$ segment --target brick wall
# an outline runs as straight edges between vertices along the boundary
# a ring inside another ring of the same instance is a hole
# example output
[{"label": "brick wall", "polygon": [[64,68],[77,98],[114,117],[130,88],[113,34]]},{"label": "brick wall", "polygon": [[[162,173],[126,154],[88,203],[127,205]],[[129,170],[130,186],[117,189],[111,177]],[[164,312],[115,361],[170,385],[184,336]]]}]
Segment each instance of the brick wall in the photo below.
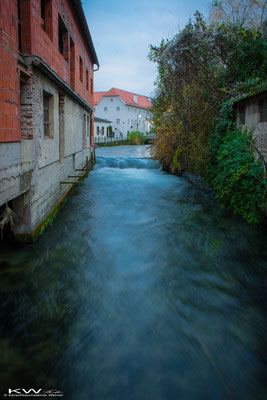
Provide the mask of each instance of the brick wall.
[{"label": "brick wall", "polygon": [[17,28],[18,18],[16,3],[15,1],[0,1],[0,142],[4,142],[19,141],[21,138],[19,112],[19,76],[17,67],[18,51],[18,32]]},{"label": "brick wall", "polygon": [[[41,0],[20,0],[22,5],[25,3],[25,10],[21,9],[22,29],[27,30],[27,34],[22,38],[22,53],[33,54],[39,55],[43,60],[55,70],[55,72],[69,84],[74,86],[75,91],[89,103],[93,107],[93,97],[90,86],[87,91],[86,84],[86,70],[88,70],[89,78],[89,83],[93,77],[93,64],[84,42],[84,40],[77,23],[76,19],[70,6],[72,1],[63,0],[50,0],[46,2],[46,9],[48,18],[45,19],[45,31],[41,15]],[[60,15],[67,31],[67,42],[64,38],[64,50],[67,54],[66,58],[59,52],[58,45],[58,15]],[[80,56],[83,61],[83,81],[80,80],[79,62]],[[73,50],[74,60],[71,58],[70,37],[74,46]],[[71,68],[75,78],[71,80]]]},{"label": "brick wall", "polygon": [[[26,107],[25,99],[22,99],[22,127],[24,131],[21,135],[20,122],[21,111],[20,106],[20,87],[21,67],[18,62],[19,46],[20,41],[21,53],[38,55],[66,82],[93,108],[93,91],[91,87],[93,83],[93,65],[75,16],[70,0],[46,0],[44,20],[41,14],[41,0],[0,0],[0,142],[7,142],[18,141],[22,138],[31,139],[29,120],[30,116],[25,114]],[[64,55],[59,52],[58,34],[59,14],[67,33],[64,38]],[[83,63],[83,78],[81,82],[80,78],[79,60],[81,56]],[[29,135],[24,135],[27,121]],[[86,71],[88,71],[88,89],[86,85]],[[20,6],[20,19],[18,13],[18,2]],[[19,40],[19,32],[22,40]]]}]

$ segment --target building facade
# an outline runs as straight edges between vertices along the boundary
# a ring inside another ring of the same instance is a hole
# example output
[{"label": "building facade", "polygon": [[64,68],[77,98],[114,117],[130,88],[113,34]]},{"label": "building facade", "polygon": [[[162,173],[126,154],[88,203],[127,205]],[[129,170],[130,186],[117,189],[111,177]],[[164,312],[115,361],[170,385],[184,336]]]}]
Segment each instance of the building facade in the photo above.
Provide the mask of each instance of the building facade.
[{"label": "building facade", "polygon": [[96,117],[94,117],[94,121],[95,137],[94,139],[96,143],[99,140],[97,139],[105,138],[109,138],[113,137],[113,132],[111,126],[112,121]]},{"label": "building facade", "polygon": [[[126,139],[130,132],[137,131],[144,134],[150,133],[151,129],[151,110],[152,106],[151,99],[145,96],[132,93],[119,89],[113,88],[106,92],[95,92],[94,99],[95,116],[99,118],[110,120],[113,132],[115,138],[120,139]],[[97,132],[95,130],[95,136],[97,136]]]},{"label": "building facade", "polygon": [[[248,96],[237,101],[235,101],[234,106],[237,112],[236,115],[236,122],[238,126],[253,132],[252,134],[255,139],[255,145],[257,149],[263,157],[267,166],[267,88],[251,96]],[[255,153],[256,158],[260,157],[258,152]]]},{"label": "building facade", "polygon": [[14,229],[16,238],[24,240],[31,240],[42,232],[47,223],[55,214],[57,207],[62,203],[77,184],[72,184],[69,176],[77,176],[73,181],[79,180],[85,170],[92,153],[93,135],[94,69],[99,64],[80,0],[11,0],[0,2],[0,188],[0,219],[7,207],[14,211]]}]

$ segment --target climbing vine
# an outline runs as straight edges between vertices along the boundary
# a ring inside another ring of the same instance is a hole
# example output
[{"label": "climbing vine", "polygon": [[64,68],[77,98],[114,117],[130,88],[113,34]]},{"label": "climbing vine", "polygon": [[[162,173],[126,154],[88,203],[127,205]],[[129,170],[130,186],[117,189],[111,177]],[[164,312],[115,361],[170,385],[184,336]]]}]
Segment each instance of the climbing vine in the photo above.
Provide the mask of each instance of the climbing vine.
[{"label": "climbing vine", "polygon": [[226,207],[231,209],[236,214],[240,215],[251,223],[259,223],[263,218],[266,205],[267,185],[265,178],[265,170],[262,158],[255,160],[255,145],[251,132],[244,131],[240,128],[235,127],[232,105],[228,100],[222,107],[219,120],[214,132],[211,136],[209,144],[209,151],[210,159],[208,164],[207,173],[210,182],[217,194],[217,196]]}]

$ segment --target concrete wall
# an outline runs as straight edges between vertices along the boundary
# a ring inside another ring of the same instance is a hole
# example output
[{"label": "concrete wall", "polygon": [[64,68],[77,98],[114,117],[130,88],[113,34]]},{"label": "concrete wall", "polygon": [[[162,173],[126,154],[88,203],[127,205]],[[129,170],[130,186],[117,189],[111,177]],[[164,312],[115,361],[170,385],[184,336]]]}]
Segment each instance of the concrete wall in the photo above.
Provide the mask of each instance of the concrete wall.
[{"label": "concrete wall", "polygon": [[[255,144],[257,148],[263,156],[267,163],[267,122],[260,122],[259,105],[259,100],[265,96],[264,94],[262,95],[258,95],[244,100],[236,105],[237,111],[237,126],[241,126],[244,130],[246,127],[248,131],[253,131],[253,136],[255,139]],[[243,124],[240,123],[240,112],[242,107],[245,107],[245,123]],[[255,153],[256,158],[259,156]]]},{"label": "concrete wall", "polygon": [[[68,176],[79,174],[75,169],[80,169],[85,166],[91,152],[90,147],[93,142],[93,121],[89,115],[94,103],[93,74],[94,62],[97,62],[93,47],[90,43],[90,35],[85,32],[83,23],[71,1],[67,0],[45,0],[45,15],[42,19],[41,0],[14,0],[4,1],[0,0],[0,211],[7,201],[16,213],[15,226],[15,234],[30,234],[48,215],[72,186],[59,183],[68,180]],[[49,136],[44,134],[44,120],[43,99],[44,91],[50,95],[49,106]],[[42,69],[26,62],[31,54],[42,60]],[[59,50],[59,27],[64,24],[64,33],[63,48]]]},{"label": "concrete wall", "polygon": [[35,147],[33,141],[22,140],[21,142],[9,143],[4,143],[0,144],[0,206],[12,199],[30,190],[33,172],[36,164],[36,160]]},{"label": "concrete wall", "polygon": [[[146,117],[151,118],[151,111],[139,107],[129,106],[122,101],[119,96],[104,96],[95,106],[95,116],[101,118],[106,119],[112,121],[111,125],[115,136],[120,136],[127,137],[127,134],[133,131],[137,131],[137,118],[138,120],[138,131],[143,133],[150,132],[150,125]],[[138,117],[139,113],[141,116],[140,120]]]},{"label": "concrete wall", "polygon": [[[32,140],[25,140],[15,143],[0,143],[0,206],[7,202],[12,202],[12,207],[17,215],[15,222],[15,233],[17,237],[23,234],[29,235],[55,207],[65,193],[71,188],[71,184],[64,184],[60,182],[74,180],[68,175],[80,175],[81,171],[75,171],[84,167],[91,156],[90,141],[90,116],[85,109],[68,95],[64,95],[60,89],[42,73],[37,70],[32,70],[31,98],[32,102],[31,113],[31,123],[33,136]],[[43,114],[43,91],[50,94],[53,107],[51,111],[52,116],[50,126],[52,133],[51,137],[46,137],[44,133]],[[60,112],[64,111],[63,124],[60,130]],[[63,141],[60,137],[60,131],[65,136]],[[63,105],[58,101],[64,97]]]}]

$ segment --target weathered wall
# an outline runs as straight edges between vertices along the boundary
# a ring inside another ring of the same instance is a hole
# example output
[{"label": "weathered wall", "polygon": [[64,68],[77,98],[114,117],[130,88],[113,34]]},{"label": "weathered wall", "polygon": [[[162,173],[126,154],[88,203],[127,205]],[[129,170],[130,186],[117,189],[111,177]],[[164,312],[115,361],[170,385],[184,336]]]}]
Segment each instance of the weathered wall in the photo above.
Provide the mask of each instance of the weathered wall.
[{"label": "weathered wall", "polygon": [[[81,174],[76,169],[82,169],[90,157],[90,146],[93,142],[93,122],[89,113],[93,106],[93,63],[97,60],[94,51],[91,55],[92,46],[88,48],[87,34],[83,30],[82,25],[70,0],[46,0],[45,19],[41,15],[41,0],[14,0],[0,1],[0,207],[9,201],[17,216],[15,229],[17,234],[31,232],[56,206],[64,194],[69,191],[71,185],[60,183],[69,180],[69,175]],[[50,131],[48,137],[44,133],[44,91],[51,96],[49,111]],[[59,15],[65,28],[62,55],[59,49]],[[27,55],[38,56],[42,61],[43,69],[29,64]],[[80,66],[80,58],[82,62],[82,70]]]},{"label": "weathered wall", "polygon": [[19,93],[19,74],[17,70],[18,50],[17,7],[15,1],[1,1],[0,2],[0,142],[6,142],[19,141],[21,138],[20,126]]},{"label": "weathered wall", "polygon": [[[48,11],[46,16],[45,27],[41,15],[41,0],[11,0],[9,1],[0,1],[0,142],[12,142],[21,140],[20,117],[20,79],[23,66],[18,62],[19,56],[19,30],[18,5],[20,5],[21,49],[21,54],[34,54],[39,56],[68,84],[93,108],[93,88],[94,82],[92,57],[89,52],[70,0],[50,0],[46,2]],[[64,22],[68,33],[65,45],[66,51],[65,57],[60,53],[58,47],[58,18],[59,14]],[[80,56],[83,62],[82,76],[80,78]],[[71,50],[70,39],[74,44]]]},{"label": "weathered wall", "polygon": [[0,206],[3,204],[29,190],[31,186],[31,181],[33,170],[35,166],[35,149],[33,141],[22,140],[21,142],[13,143],[4,143],[0,145]]},{"label": "weathered wall", "polygon": [[[90,158],[90,136],[85,137],[86,143],[84,143],[84,125],[83,127],[84,116],[88,116],[87,112],[69,96],[65,95],[64,100],[65,127],[64,132],[64,146],[63,157],[61,160],[60,153],[59,118],[59,91],[56,85],[40,72],[35,70],[33,82],[33,120],[35,156],[35,168],[32,173],[30,198],[28,204],[30,217],[28,221],[30,225],[26,224],[19,224],[16,234],[28,233],[36,227],[55,206],[64,193],[72,186],[68,184],[61,184],[62,181],[76,180],[73,178],[67,178],[71,175],[80,175],[81,171],[74,171],[84,167],[86,160]],[[51,94],[53,97],[54,108],[53,113],[53,137],[45,137],[42,124],[43,116],[43,109],[42,96],[43,90]]]},{"label": "weathered wall", "polygon": [[[255,144],[257,148],[264,157],[264,158],[267,163],[267,122],[260,122],[259,107],[259,100],[261,96],[254,96],[254,97],[246,99],[237,106],[237,126],[242,126],[243,129],[247,128],[248,131],[253,131],[253,136],[256,140],[255,139]],[[240,105],[245,107],[245,124],[241,125],[239,119],[239,109]],[[255,156],[258,157],[258,153],[255,153]]]}]

